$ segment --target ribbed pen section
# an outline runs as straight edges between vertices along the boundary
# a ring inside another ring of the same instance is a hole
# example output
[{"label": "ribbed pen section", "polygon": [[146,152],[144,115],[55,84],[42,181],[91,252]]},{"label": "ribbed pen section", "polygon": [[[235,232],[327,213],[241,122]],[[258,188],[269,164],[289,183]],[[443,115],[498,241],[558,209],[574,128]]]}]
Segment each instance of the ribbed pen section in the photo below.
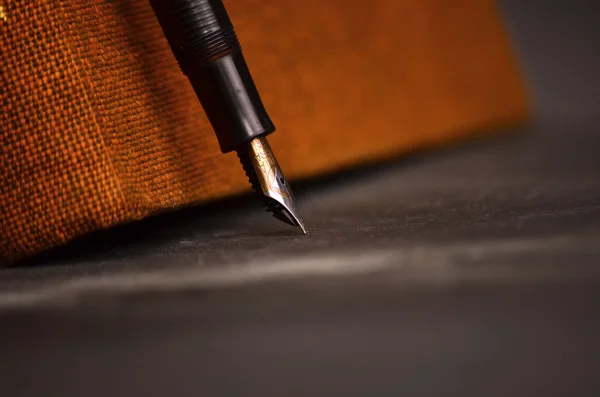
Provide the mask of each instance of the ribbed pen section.
[{"label": "ribbed pen section", "polygon": [[182,70],[186,74],[189,67],[201,65],[230,53],[235,49],[240,47],[233,26],[221,0],[149,0],[173,52]]}]

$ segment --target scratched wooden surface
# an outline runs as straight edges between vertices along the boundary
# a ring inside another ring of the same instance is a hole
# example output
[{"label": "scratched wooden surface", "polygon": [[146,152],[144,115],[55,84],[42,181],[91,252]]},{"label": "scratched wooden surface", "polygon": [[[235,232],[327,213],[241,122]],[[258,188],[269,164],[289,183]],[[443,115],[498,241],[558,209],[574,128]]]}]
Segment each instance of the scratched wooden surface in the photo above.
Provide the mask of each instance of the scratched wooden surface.
[{"label": "scratched wooden surface", "polygon": [[600,389],[598,369],[600,323],[597,314],[600,297],[600,167],[598,126],[589,128],[539,126],[532,136],[492,142],[376,169],[300,189],[299,201],[310,235],[301,236],[247,203],[234,201],[225,206],[162,217],[80,242],[76,247],[37,261],[44,266],[4,269],[0,275],[0,379],[11,395],[149,396],[206,394],[224,396],[395,395],[399,392],[426,396],[467,395],[529,396],[596,395]]}]

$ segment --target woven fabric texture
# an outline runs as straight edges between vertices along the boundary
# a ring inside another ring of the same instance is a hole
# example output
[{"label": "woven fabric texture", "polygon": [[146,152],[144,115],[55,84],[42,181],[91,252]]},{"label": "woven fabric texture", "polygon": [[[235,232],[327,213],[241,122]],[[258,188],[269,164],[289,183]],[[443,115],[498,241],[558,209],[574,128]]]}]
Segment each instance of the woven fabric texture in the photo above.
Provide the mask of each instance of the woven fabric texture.
[{"label": "woven fabric texture", "polygon": [[[0,263],[8,263],[68,241],[82,234],[192,203],[199,203],[250,189],[234,154],[222,155],[209,124],[185,77],[180,73],[147,0],[32,1],[0,0]],[[374,0],[371,5],[343,0],[225,0],[262,98],[278,129],[270,140],[282,167],[292,179],[334,171],[356,163],[390,157],[407,150],[451,140],[500,123],[522,120],[527,114],[526,94],[498,14],[493,1],[469,0],[444,1]]]}]

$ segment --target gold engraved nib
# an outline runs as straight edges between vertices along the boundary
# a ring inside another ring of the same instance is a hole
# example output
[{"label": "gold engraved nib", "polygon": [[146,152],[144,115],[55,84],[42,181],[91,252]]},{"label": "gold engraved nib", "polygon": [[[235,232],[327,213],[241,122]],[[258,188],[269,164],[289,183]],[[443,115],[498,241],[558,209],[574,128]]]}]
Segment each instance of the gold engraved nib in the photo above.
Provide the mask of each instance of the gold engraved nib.
[{"label": "gold engraved nib", "polygon": [[294,195],[277,162],[265,137],[256,137],[246,147],[237,151],[238,156],[254,190],[258,193],[262,193],[268,211],[272,212],[275,217],[280,220],[293,226],[300,227],[303,233],[306,234],[305,228],[296,211]]}]

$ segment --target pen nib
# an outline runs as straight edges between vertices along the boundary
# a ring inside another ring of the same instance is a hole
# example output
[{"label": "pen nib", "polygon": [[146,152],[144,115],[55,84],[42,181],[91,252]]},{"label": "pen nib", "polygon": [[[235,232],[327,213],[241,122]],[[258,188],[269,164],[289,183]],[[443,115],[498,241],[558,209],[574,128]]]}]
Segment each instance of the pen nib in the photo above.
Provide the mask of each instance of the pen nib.
[{"label": "pen nib", "polygon": [[263,195],[267,209],[278,219],[293,226],[299,227],[305,235],[306,233],[305,227],[296,212],[294,195],[277,162],[265,137],[257,137],[237,152],[243,167],[255,191]]}]

